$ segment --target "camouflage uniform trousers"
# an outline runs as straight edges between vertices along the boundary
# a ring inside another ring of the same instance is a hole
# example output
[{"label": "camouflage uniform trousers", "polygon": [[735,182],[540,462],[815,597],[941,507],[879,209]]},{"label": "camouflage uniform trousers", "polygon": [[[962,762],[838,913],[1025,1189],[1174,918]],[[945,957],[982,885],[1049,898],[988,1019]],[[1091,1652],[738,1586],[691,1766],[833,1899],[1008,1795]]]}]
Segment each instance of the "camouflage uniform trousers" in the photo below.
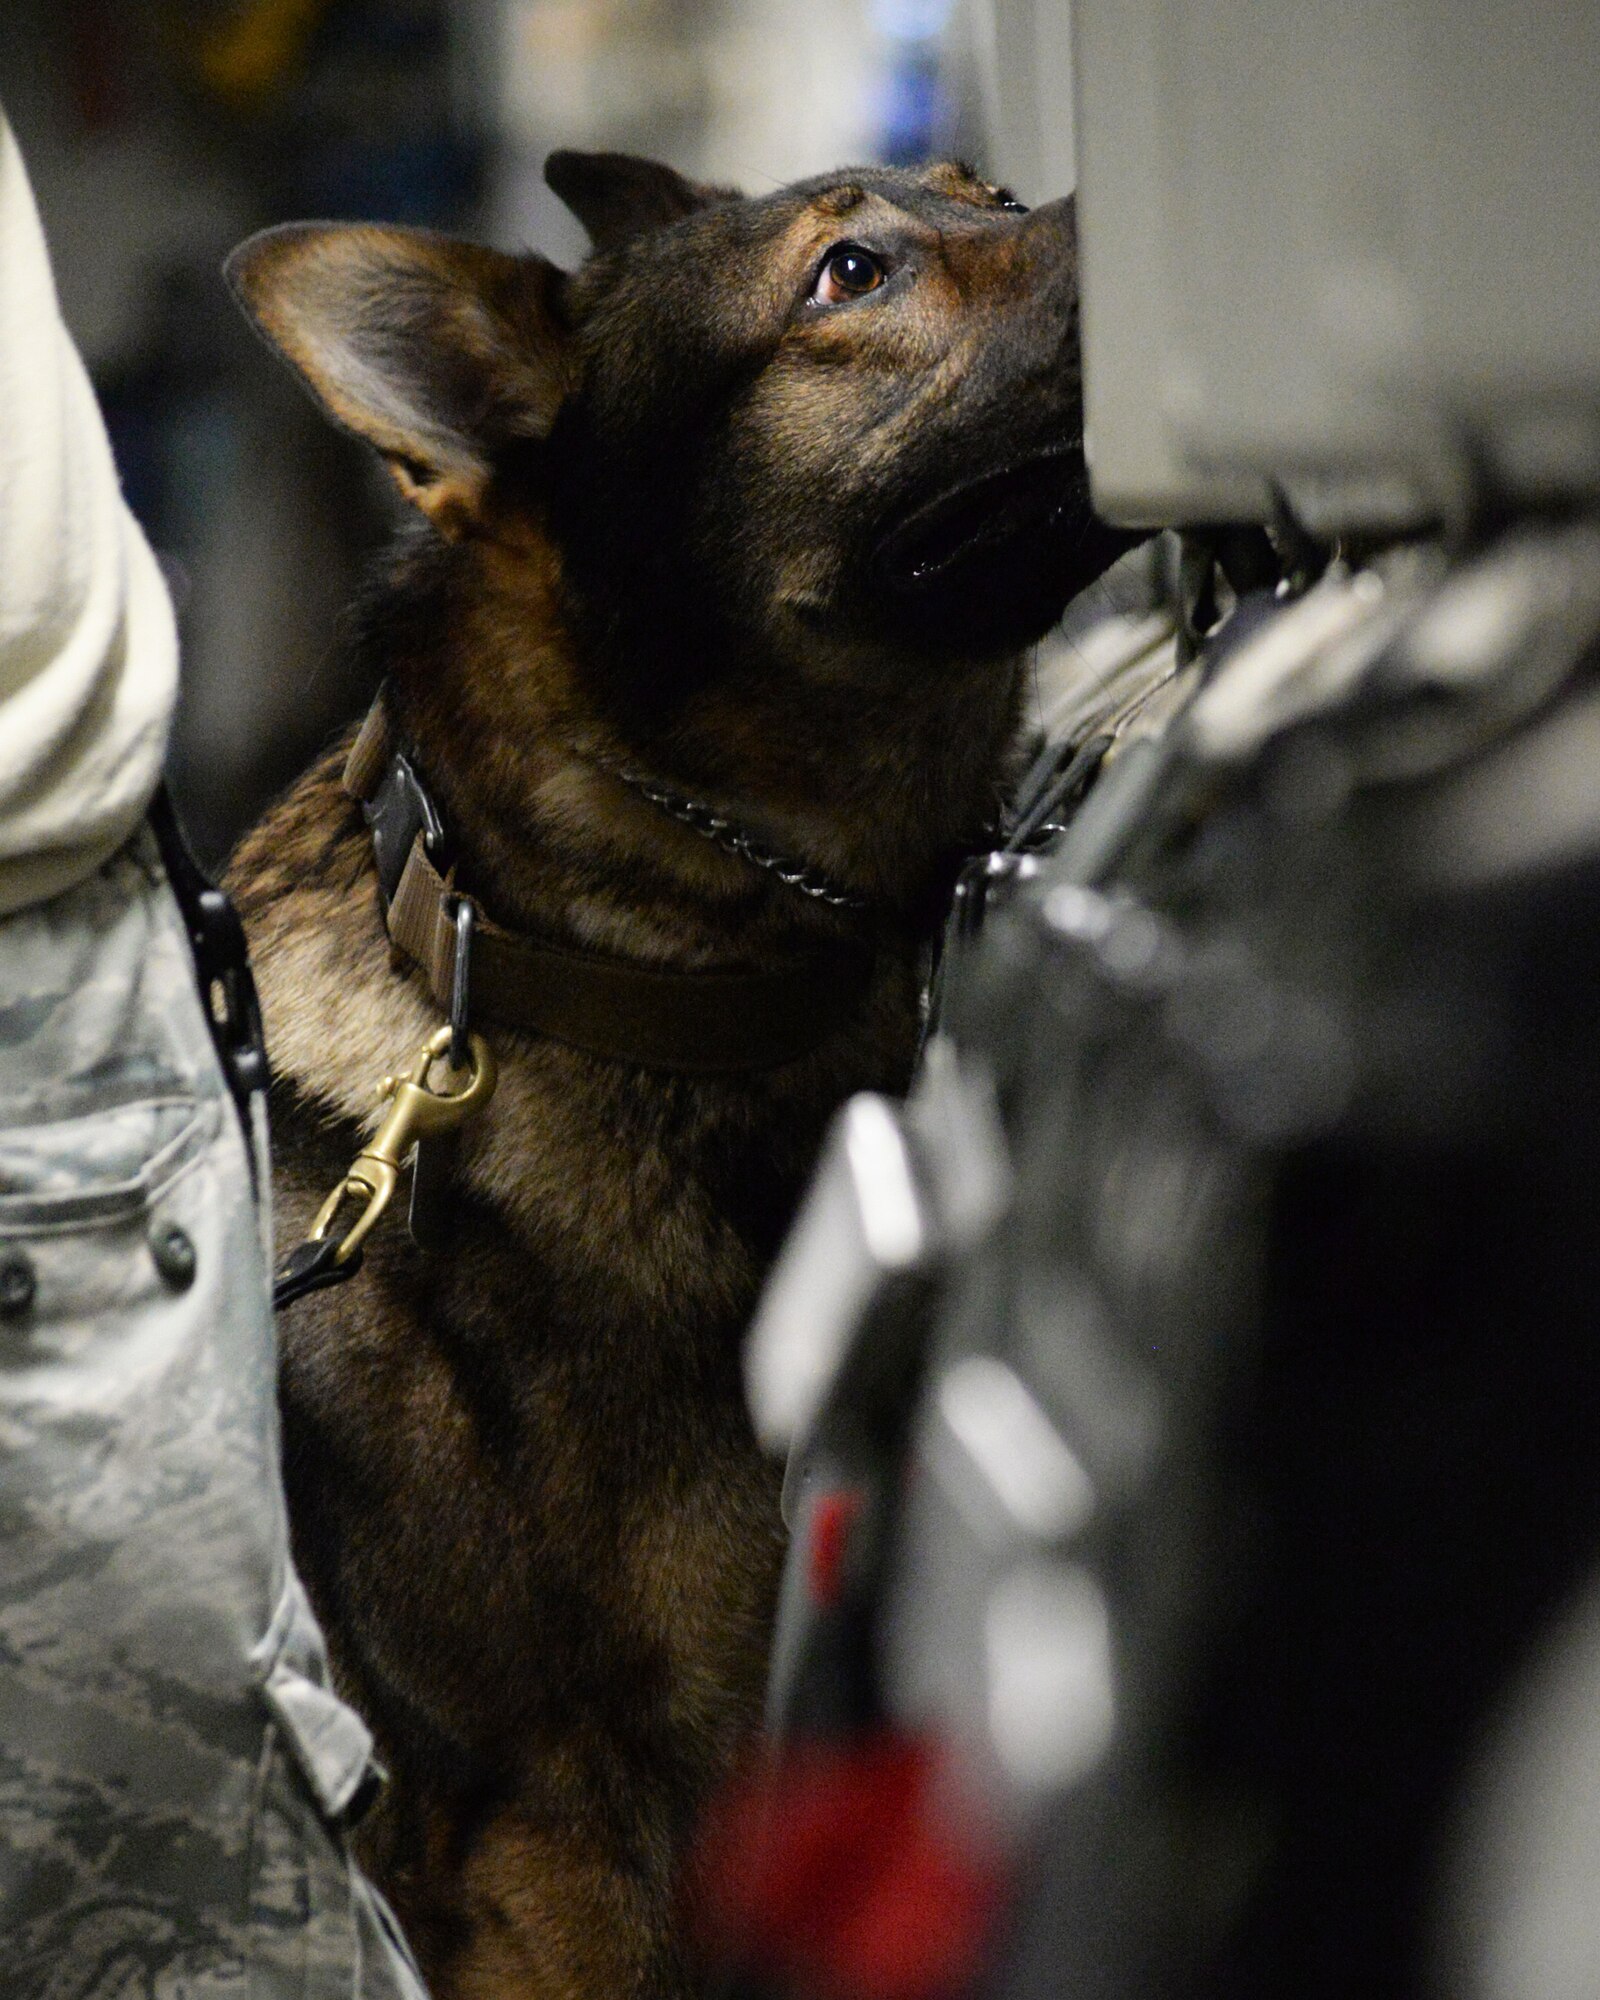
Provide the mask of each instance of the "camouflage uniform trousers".
[{"label": "camouflage uniform trousers", "polygon": [[249,1154],[203,1018],[182,921],[147,831],[81,886],[0,922],[0,1996],[14,2000],[425,2000],[392,1918],[348,1855],[341,1820],[368,1786],[372,1739],[329,1689],[323,1644],[290,1562],[278,1458],[267,1244],[253,1198]]}]

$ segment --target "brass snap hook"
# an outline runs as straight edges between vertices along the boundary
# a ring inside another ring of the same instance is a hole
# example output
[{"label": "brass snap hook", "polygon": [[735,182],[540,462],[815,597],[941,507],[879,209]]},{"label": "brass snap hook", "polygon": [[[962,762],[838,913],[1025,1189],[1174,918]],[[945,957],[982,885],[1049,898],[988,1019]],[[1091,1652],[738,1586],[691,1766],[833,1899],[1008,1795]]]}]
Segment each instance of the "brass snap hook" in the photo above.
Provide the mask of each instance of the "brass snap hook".
[{"label": "brass snap hook", "polygon": [[486,1107],[496,1088],[497,1066],[487,1043],[477,1033],[467,1036],[466,1081],[458,1088],[436,1089],[429,1084],[430,1072],[451,1047],[452,1029],[448,1024],[432,1034],[405,1075],[384,1078],[380,1096],[390,1107],[375,1133],[318,1213],[308,1239],[318,1243],[329,1235],[336,1215],[347,1198],[361,1200],[364,1206],[340,1242],[334,1261],[342,1264],[355,1254],[394,1196],[404,1164],[418,1138],[433,1137],[458,1127]]}]

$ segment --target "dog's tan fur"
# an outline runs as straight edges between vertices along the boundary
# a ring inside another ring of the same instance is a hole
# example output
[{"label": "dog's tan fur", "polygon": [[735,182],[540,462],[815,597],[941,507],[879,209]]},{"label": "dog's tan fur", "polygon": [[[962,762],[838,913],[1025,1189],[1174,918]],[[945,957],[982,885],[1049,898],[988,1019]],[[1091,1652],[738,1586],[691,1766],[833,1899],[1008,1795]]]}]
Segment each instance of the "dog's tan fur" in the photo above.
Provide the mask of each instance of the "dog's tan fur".
[{"label": "dog's tan fur", "polygon": [[[878,584],[865,556],[935,488],[1076,440],[1069,227],[1018,216],[962,169],[856,173],[749,203],[636,162],[558,158],[551,175],[589,223],[602,252],[569,281],[542,265],[386,231],[297,231],[248,245],[235,275],[251,311],[341,420],[374,442],[430,525],[406,538],[368,613],[366,644],[458,844],[463,878],[500,923],[654,965],[784,968],[840,937],[871,939],[876,970],[856,1019],[803,1059],[752,1075],[675,1077],[498,1029],[499,1093],[461,1142],[449,1252],[424,1256],[389,1224],[353,1286],[305,1299],[282,1319],[284,1434],[296,1546],[346,1691],[372,1722],[393,1781],[363,1833],[364,1855],[395,1902],[441,2000],[679,1994],[691,1983],[674,1914],[677,1872],[696,1810],[756,1723],[781,1542],[774,1471],[755,1450],[740,1397],[738,1340],[830,1115],[850,1091],[904,1087],[917,1034],[920,951],[951,861],[993,814],[1014,728],[1020,645],[1111,553],[1087,525],[1019,627],[960,569],[934,605]],[[338,784],[343,745],[312,769],[244,842],[231,873],[255,954],[275,1068],[279,1235],[295,1241],[372,1119],[375,1084],[438,1026],[436,1007],[386,942],[365,826]],[[605,768],[621,758],[706,795],[868,899],[866,915],[808,900],[664,816]],[[843,236],[901,244],[899,297],[814,312],[804,290],[820,256]],[[681,468],[681,491],[637,492]]]}]

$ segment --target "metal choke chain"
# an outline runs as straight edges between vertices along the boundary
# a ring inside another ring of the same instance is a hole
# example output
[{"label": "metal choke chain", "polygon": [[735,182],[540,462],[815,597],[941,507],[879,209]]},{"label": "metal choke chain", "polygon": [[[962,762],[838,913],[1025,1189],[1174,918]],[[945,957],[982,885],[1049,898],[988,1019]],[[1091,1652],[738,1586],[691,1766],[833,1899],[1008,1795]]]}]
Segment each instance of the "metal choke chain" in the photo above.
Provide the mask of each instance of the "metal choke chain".
[{"label": "metal choke chain", "polygon": [[706,804],[676,792],[650,777],[626,767],[606,762],[604,768],[678,822],[756,868],[772,874],[799,893],[833,907],[855,910],[868,908],[867,899],[838,885],[819,868],[800,862],[768,846]]}]

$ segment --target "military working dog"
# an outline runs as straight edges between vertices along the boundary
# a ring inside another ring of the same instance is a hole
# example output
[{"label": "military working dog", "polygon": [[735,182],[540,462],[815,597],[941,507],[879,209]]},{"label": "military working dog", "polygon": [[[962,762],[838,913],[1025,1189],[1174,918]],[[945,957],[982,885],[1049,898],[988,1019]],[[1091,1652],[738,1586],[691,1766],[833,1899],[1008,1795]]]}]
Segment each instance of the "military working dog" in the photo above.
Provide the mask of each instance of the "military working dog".
[{"label": "military working dog", "polygon": [[[993,822],[1013,751],[1024,652],[1122,544],[1090,514],[1082,452],[1071,203],[1029,210],[963,166],[841,172],[750,199],[623,156],[559,154],[546,172],[594,241],[581,269],[376,225],[291,225],[244,244],[229,271],[247,311],[340,423],[374,445],[414,510],[363,610],[358,641],[383,688],[381,746],[403,745],[445,824],[438,866],[502,937],[541,943],[562,967],[647,973],[598,1029],[528,1027],[473,962],[470,1005],[500,1064],[493,1103],[460,1133],[438,1247],[419,1251],[396,1220],[376,1231],[355,1281],[302,1299],[281,1318],[284,1443],[295,1547],[347,1694],[370,1720],[392,1780],[360,1836],[439,1996],[674,1995],[693,1985],[676,1922],[675,1877],[698,1806],[757,1726],[781,1543],[776,1474],[756,1450],[741,1399],[739,1339],[832,1113],[856,1089],[901,1090],[914,1060],[924,948],[955,865]],[[254,948],[275,1070],[278,1231],[293,1241],[372,1126],[375,1082],[440,1027],[440,985],[391,942],[364,813],[341,785],[346,744],[313,767],[242,843],[230,875]],[[670,1028],[664,1048],[648,1017],[656,972]]]}]

